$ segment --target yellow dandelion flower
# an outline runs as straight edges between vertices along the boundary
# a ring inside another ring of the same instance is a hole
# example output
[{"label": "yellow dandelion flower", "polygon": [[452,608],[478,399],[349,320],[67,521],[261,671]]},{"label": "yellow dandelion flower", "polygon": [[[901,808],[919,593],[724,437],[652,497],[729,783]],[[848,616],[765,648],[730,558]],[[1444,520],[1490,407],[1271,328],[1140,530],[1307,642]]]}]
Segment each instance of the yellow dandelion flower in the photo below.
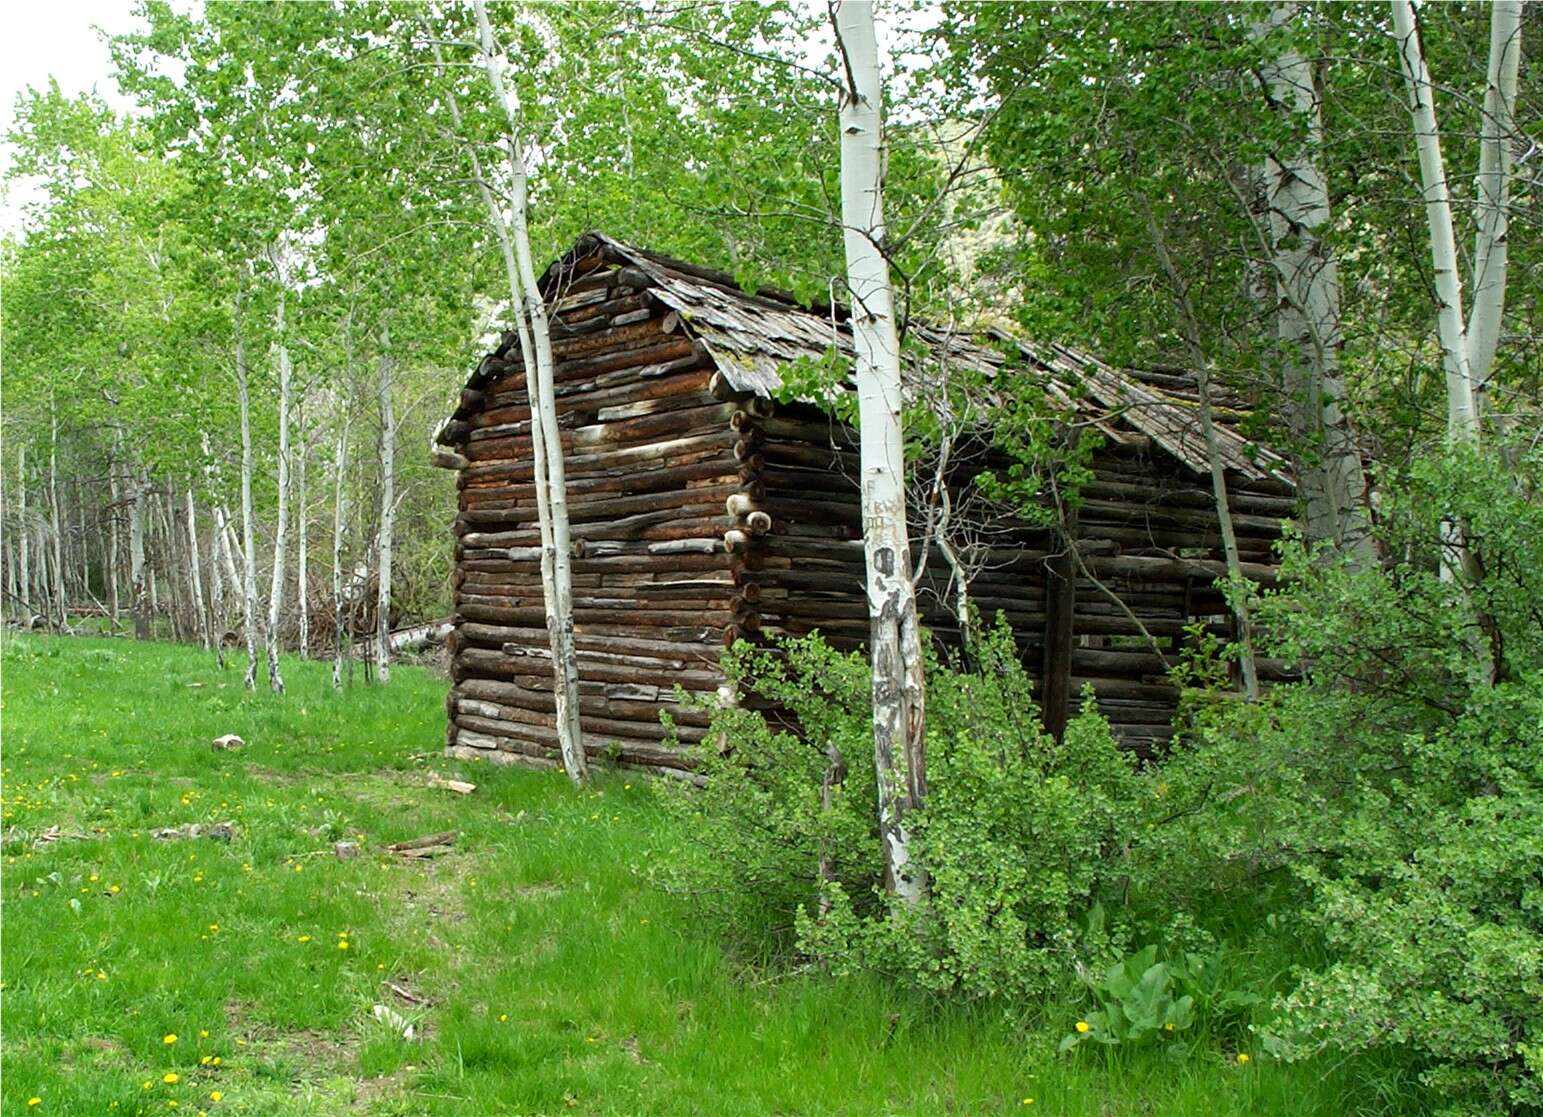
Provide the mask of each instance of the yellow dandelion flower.
[{"label": "yellow dandelion flower", "polygon": [[1169,1022],[1164,1024],[1164,1030],[1170,1032],[1175,1031],[1175,1023]]},{"label": "yellow dandelion flower", "polygon": [[[220,926],[218,923],[212,923],[208,925],[208,930],[213,933],[218,933]],[[207,1031],[201,1031],[200,1035],[206,1037],[207,1037]]]},{"label": "yellow dandelion flower", "polygon": [[113,894],[118,894],[120,891],[120,885],[114,884],[109,886],[109,892]]},{"label": "yellow dandelion flower", "polygon": [[1250,1058],[1248,1054],[1239,1052],[1235,1059],[1240,1065],[1248,1063]]},{"label": "yellow dandelion flower", "polygon": [[142,1083],[142,1090],[148,1090],[152,1088],[153,1084],[150,1080],[147,1080]]},{"label": "yellow dandelion flower", "polygon": [[1089,1030],[1089,1024],[1083,1020],[1076,1021],[1075,1028],[1079,1034],[1086,1034]]},{"label": "yellow dandelion flower", "polygon": [[42,1098],[35,1096],[28,1099],[27,1105],[30,1107],[40,1105]]},{"label": "yellow dandelion flower", "polygon": [[218,1090],[215,1090],[210,1093],[210,1100],[217,1102],[221,1101],[223,1096],[222,1092]]},{"label": "yellow dandelion flower", "polygon": [[[199,1034],[200,1038],[208,1038],[210,1033],[207,1029],[200,1029]],[[212,924],[210,929],[217,929],[218,925],[216,924]]]},{"label": "yellow dandelion flower", "polygon": [[174,1072],[167,1072],[162,1079],[163,1083],[170,1085],[176,1084],[179,1080],[179,1076]]},{"label": "yellow dandelion flower", "polygon": [[349,949],[349,942],[345,939],[339,941],[337,945],[338,949],[345,951]]},{"label": "yellow dandelion flower", "polygon": [[507,1012],[499,1015],[498,1019],[500,1023],[507,1022],[509,1018]]},{"label": "yellow dandelion flower", "polygon": [[1026,1106],[1034,1104],[1034,1097],[1024,1097],[1021,1104]]},{"label": "yellow dandelion flower", "polygon": [[200,1058],[200,1065],[206,1066],[210,1064],[213,1056],[205,1055]]},{"label": "yellow dandelion flower", "polygon": [[[222,1060],[220,1056],[216,1056],[211,1060],[211,1064],[216,1067],[220,1065]],[[240,1042],[245,1042],[243,1041],[237,1041]]]},{"label": "yellow dandelion flower", "polygon": [[88,881],[93,883],[99,881],[99,874],[93,873],[88,876]]},{"label": "yellow dandelion flower", "polygon": [[302,935],[298,937],[297,941],[302,944],[307,943],[311,940],[311,936],[307,935]]},{"label": "yellow dandelion flower", "polygon": [[168,1046],[176,1043],[178,1039],[177,1035],[173,1033],[168,1033],[163,1038],[163,1044]]}]

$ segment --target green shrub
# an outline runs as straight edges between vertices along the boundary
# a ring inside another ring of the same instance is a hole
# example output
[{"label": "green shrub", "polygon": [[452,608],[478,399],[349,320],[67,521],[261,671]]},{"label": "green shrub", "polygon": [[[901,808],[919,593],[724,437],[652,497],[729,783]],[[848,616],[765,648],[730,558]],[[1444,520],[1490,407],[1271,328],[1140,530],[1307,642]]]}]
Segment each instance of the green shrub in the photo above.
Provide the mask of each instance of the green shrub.
[{"label": "green shrub", "polygon": [[1150,945],[1111,966],[1099,977],[1088,981],[1090,989],[1099,1006],[1061,1042],[1060,1049],[1066,1052],[1087,1041],[1114,1047],[1118,1045],[1141,1046],[1188,1029],[1195,1021],[1195,1001],[1192,995],[1180,992],[1175,972],[1167,963],[1157,961],[1158,946]]},{"label": "green shrub", "polygon": [[[1543,465],[1535,456],[1517,469],[1497,459],[1455,451],[1388,483],[1382,537],[1387,565],[1353,570],[1291,542],[1284,553],[1288,586],[1255,602],[1260,631],[1273,652],[1310,665],[1304,683],[1276,689],[1257,705],[1220,701],[1195,717],[1196,737],[1165,764],[1133,869],[1136,892],[1160,909],[1231,910],[1253,897],[1255,917],[1293,934],[1302,950],[1265,1033],[1266,1049],[1290,1060],[1328,1051],[1403,1050],[1420,1064],[1424,1081],[1447,1099],[1453,1113],[1543,1112],[1543,611],[1543,507],[1536,496]],[[1444,511],[1460,523],[1476,561],[1457,577],[1442,576],[1437,563]]]},{"label": "green shrub", "polygon": [[[1115,890],[1138,807],[1140,778],[1090,701],[1058,742],[1043,733],[1026,676],[1005,628],[980,640],[972,672],[932,660],[928,666],[928,801],[912,818],[916,857],[930,876],[932,902],[916,912],[893,908],[884,894],[875,816],[868,668],[861,656],[837,654],[815,637],[789,642],[778,653],[738,648],[731,660],[738,684],[748,696],[786,708],[804,735],[768,724],[768,717],[750,707],[719,712],[711,738],[733,742],[729,751],[703,750],[707,787],[699,794],[676,792],[667,797],[689,824],[690,839],[675,850],[666,884],[692,893],[742,948],[788,960],[814,960],[834,970],[873,969],[931,991],[1024,999],[1068,979],[1079,962],[1100,964],[1117,952],[1119,934],[1086,932],[1085,917],[1097,900]],[[834,744],[846,769],[823,810],[821,790]]]}]

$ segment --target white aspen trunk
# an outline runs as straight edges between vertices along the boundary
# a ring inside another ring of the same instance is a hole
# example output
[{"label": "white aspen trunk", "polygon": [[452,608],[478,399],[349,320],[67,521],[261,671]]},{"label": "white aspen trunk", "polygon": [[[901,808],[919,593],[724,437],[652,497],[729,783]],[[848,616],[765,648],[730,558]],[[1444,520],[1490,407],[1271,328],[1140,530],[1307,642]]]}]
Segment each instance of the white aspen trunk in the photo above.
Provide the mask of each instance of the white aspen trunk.
[{"label": "white aspen trunk", "polygon": [[[1166,241],[1148,203],[1146,213],[1149,236],[1160,265],[1172,289],[1181,321],[1187,350],[1196,376],[1199,413],[1213,492],[1213,500],[1229,578],[1235,583],[1243,582],[1243,578],[1212,407],[1210,366],[1201,337],[1200,328],[1187,289],[1167,247]],[[1252,640],[1250,615],[1246,603],[1239,599],[1233,606],[1240,650],[1240,669],[1245,693],[1250,700],[1256,700],[1260,694]]]},{"label": "white aspen trunk", "polygon": [[108,521],[107,568],[107,583],[108,603],[112,630],[116,633],[120,612],[119,585],[121,574],[119,526],[120,512],[120,489],[117,477],[120,454],[119,450],[121,439],[116,429],[114,435],[114,450],[108,469],[110,504]]},{"label": "white aspen trunk", "polygon": [[50,445],[49,468],[50,530],[51,535],[54,615],[61,629],[66,623],[66,595],[62,546],[62,534],[58,494],[57,471],[58,420],[54,394],[50,392]]},{"label": "white aspen trunk", "polygon": [[17,533],[20,589],[19,593],[24,622],[29,622],[33,613],[31,590],[32,585],[29,528],[27,520],[27,486],[25,445],[19,445],[17,452],[18,469],[17,502],[18,528]]},{"label": "white aspen trunk", "polygon": [[235,361],[242,446],[241,473],[242,576],[243,622],[248,661],[244,681],[246,689],[255,690],[258,663],[257,632],[260,625],[257,600],[252,487],[254,466],[250,416],[249,372],[240,321],[242,298],[239,292],[236,300]]},{"label": "white aspen trunk", "polygon": [[217,531],[220,537],[219,556],[223,566],[226,580],[233,593],[239,593],[241,578],[237,570],[237,559],[240,553],[235,540],[231,518],[223,505],[215,505],[215,512]]},{"label": "white aspen trunk", "polygon": [[884,847],[887,886],[905,905],[918,905],[926,894],[926,880],[912,861],[906,816],[925,799],[924,677],[906,521],[900,356],[889,267],[881,247],[886,235],[882,198],[883,152],[882,89],[871,1],[843,0],[836,9],[836,31],[848,78],[843,84],[840,109],[842,214],[859,408],[861,490],[871,646],[874,743],[880,832]]},{"label": "white aspen trunk", "polygon": [[1447,384],[1448,435],[1456,441],[1477,443],[1479,435],[1472,378],[1463,312],[1462,291],[1453,226],[1449,185],[1444,166],[1434,103],[1434,90],[1419,37],[1412,0],[1392,0],[1393,21],[1400,66],[1406,83],[1431,246],[1433,272],[1437,302],[1437,323]]},{"label": "white aspen trunk", "polygon": [[200,553],[196,517],[196,509],[193,491],[190,486],[186,492],[186,510],[189,544],[189,570],[193,608],[201,643],[205,650],[211,650],[211,633],[212,625],[205,607],[200,566]]},{"label": "white aspen trunk", "polygon": [[300,450],[297,462],[297,487],[296,510],[298,540],[297,553],[297,604],[299,628],[299,652],[302,657],[309,657],[310,633],[308,591],[308,545],[307,462],[309,455],[309,445],[306,437],[302,408],[300,424]]},{"label": "white aspen trunk", "polygon": [[392,396],[392,362],[388,327],[383,324],[380,331],[380,352],[378,362],[378,384],[381,430],[379,451],[381,475],[381,491],[376,638],[376,662],[380,684],[388,684],[391,650],[389,641],[392,555],[395,508],[394,460],[396,429]]},{"label": "white aspen trunk", "polygon": [[[343,659],[346,641],[342,561],[344,530],[346,522],[346,467],[349,445],[349,424],[347,412],[347,396],[340,402],[337,437],[334,450],[334,507],[332,553],[332,578],[334,639],[332,683],[335,690],[342,690]],[[351,366],[351,346],[349,346],[350,360],[346,363]]]},{"label": "white aspen trunk", "polygon": [[286,337],[286,309],[287,291],[282,275],[276,314],[277,337],[275,344],[279,376],[277,483],[277,516],[266,632],[266,655],[270,688],[277,693],[283,693],[285,688],[279,661],[279,631],[285,581],[289,477],[289,427],[288,416],[291,392],[291,364]]},{"label": "white aspen trunk", "polygon": [[1491,9],[1491,28],[1487,85],[1481,125],[1480,165],[1476,183],[1477,230],[1473,267],[1473,305],[1467,325],[1470,370],[1479,400],[1478,420],[1482,420],[1484,399],[1501,330],[1508,270],[1509,188],[1513,162],[1511,142],[1515,129],[1514,116],[1521,46],[1523,0],[1494,0]]},{"label": "white aspen trunk", "polygon": [[[219,521],[218,505],[216,507],[216,525],[210,536],[209,568],[210,572],[210,588],[209,611],[212,646],[219,669],[223,671],[225,667],[224,638],[226,623],[225,596],[225,579],[221,558],[224,551],[223,531]],[[232,591],[236,587],[232,581]]]},{"label": "white aspen trunk", "polygon": [[131,605],[136,640],[145,640],[150,638],[150,604],[145,555],[145,521],[144,506],[147,496],[140,478],[136,476],[130,480],[130,530],[129,534]]},{"label": "white aspen trunk", "polygon": [[[1241,565],[1226,486],[1226,481],[1212,409],[1210,373],[1203,359],[1197,361],[1195,370],[1203,437],[1205,441],[1219,528],[1229,575],[1234,582],[1242,581]],[[1258,700],[1260,692],[1252,641],[1251,622],[1247,606],[1240,600],[1234,607],[1241,650],[1240,667],[1245,694],[1251,700]]]},{"label": "white aspen trunk", "polygon": [[[1282,382],[1290,401],[1289,423],[1298,449],[1297,475],[1305,506],[1305,529],[1309,541],[1327,540],[1362,564],[1375,560],[1365,499],[1366,479],[1353,431],[1342,409],[1347,394],[1340,366],[1341,334],[1340,289],[1334,252],[1327,240],[1331,216],[1328,186],[1319,162],[1323,147],[1322,99],[1312,63],[1294,49],[1285,48],[1263,70],[1272,107],[1283,116],[1305,118],[1308,130],[1304,149],[1284,162],[1269,157],[1264,167],[1268,225],[1276,282],[1275,321],[1282,352]],[[1299,17],[1300,5],[1292,0],[1273,4],[1269,27],[1287,27]]]},{"label": "white aspen trunk", "polygon": [[571,581],[571,546],[566,498],[565,467],[556,415],[552,355],[549,326],[532,259],[528,226],[528,177],[521,146],[519,109],[504,72],[504,59],[495,42],[483,0],[474,0],[485,70],[493,92],[505,117],[512,193],[510,219],[507,225],[482,177],[479,159],[473,163],[491,221],[498,232],[512,295],[523,317],[519,334],[532,417],[533,464],[541,525],[543,593],[554,675],[555,718],[560,751],[566,773],[577,786],[587,780],[587,761],[583,750],[579,701],[579,679],[573,621]]}]

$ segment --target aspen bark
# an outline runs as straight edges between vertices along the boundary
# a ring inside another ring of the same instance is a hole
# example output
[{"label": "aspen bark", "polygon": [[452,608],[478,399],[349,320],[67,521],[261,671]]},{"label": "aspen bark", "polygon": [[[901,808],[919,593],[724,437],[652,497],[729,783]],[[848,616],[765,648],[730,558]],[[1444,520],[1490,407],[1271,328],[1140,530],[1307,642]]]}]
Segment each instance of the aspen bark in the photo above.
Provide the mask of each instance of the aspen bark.
[{"label": "aspen bark", "polygon": [[376,638],[376,660],[380,683],[389,683],[390,647],[389,638],[390,624],[391,568],[395,510],[394,452],[396,431],[392,395],[392,362],[388,327],[383,324],[380,331],[380,352],[378,362],[378,386],[381,428],[379,453],[382,478],[381,491]]},{"label": "aspen bark", "polygon": [[1392,0],[1393,23],[1400,66],[1406,84],[1430,239],[1437,308],[1437,323],[1446,378],[1449,435],[1454,441],[1477,443],[1479,436],[1472,374],[1464,323],[1462,291],[1453,225],[1449,185],[1444,165],[1434,103],[1434,89],[1421,44],[1412,0]]},{"label": "aspen bark", "polygon": [[1467,324],[1470,370],[1478,397],[1478,419],[1482,421],[1484,399],[1501,330],[1508,270],[1509,189],[1513,162],[1511,141],[1515,131],[1514,117],[1521,49],[1522,0],[1493,0],[1487,83],[1481,126],[1480,165],[1476,183],[1477,230],[1473,267],[1473,304]]},{"label": "aspen bark", "polygon": [[257,607],[256,573],[252,487],[254,466],[250,414],[249,373],[240,319],[242,296],[238,293],[236,301],[235,342],[235,365],[242,446],[241,473],[242,574],[243,622],[248,661],[244,681],[246,689],[255,690],[258,663],[257,632],[260,623]]},{"label": "aspen bark", "polygon": [[66,623],[66,595],[62,549],[63,545],[57,482],[58,419],[55,397],[50,393],[50,435],[49,480],[50,518],[53,576],[53,604],[57,623],[62,629]]},{"label": "aspen bark", "polygon": [[302,409],[300,425],[300,450],[297,461],[297,479],[296,512],[298,542],[297,549],[297,605],[299,629],[299,652],[302,657],[309,658],[310,633],[308,591],[308,520],[307,497],[307,463],[309,455],[309,446],[306,436]]},{"label": "aspen bark", "polygon": [[332,581],[334,641],[332,683],[335,690],[341,690],[344,651],[346,643],[342,564],[344,529],[346,522],[347,493],[345,480],[349,441],[349,425],[347,413],[347,401],[346,396],[339,405],[338,429],[334,451],[334,508],[332,550]]},{"label": "aspen bark", "polygon": [[136,640],[148,640],[151,633],[149,609],[151,608],[146,566],[144,505],[147,498],[145,487],[139,477],[135,476],[130,480],[130,566],[131,608]]},{"label": "aspen bark", "polygon": [[887,887],[906,905],[920,904],[927,890],[924,875],[912,861],[907,816],[925,797],[924,690],[922,655],[910,561],[905,504],[900,356],[889,267],[882,249],[886,235],[882,198],[883,148],[882,93],[872,3],[867,0],[842,0],[836,10],[836,31],[848,78],[843,84],[840,109],[842,214],[859,408],[861,491],[872,669],[873,723],[880,834],[884,847]]},{"label": "aspen bark", "polygon": [[270,688],[277,693],[283,693],[285,688],[279,661],[279,631],[285,581],[288,508],[289,430],[288,415],[291,391],[291,363],[286,338],[286,305],[287,291],[282,276],[276,314],[277,337],[275,343],[279,377],[277,482],[277,510],[272,573],[266,630],[266,655]]},{"label": "aspen bark", "polygon": [[120,489],[117,475],[119,459],[120,435],[114,430],[114,451],[110,460],[108,471],[110,506],[108,519],[107,564],[106,572],[108,603],[112,630],[116,633],[120,612],[119,585],[121,574],[119,517],[120,507]]},{"label": "aspen bark", "polygon": [[543,594],[553,664],[556,725],[564,768],[575,785],[587,780],[587,764],[582,743],[576,646],[574,640],[571,580],[571,547],[566,499],[565,469],[556,417],[552,351],[545,306],[538,285],[531,254],[528,227],[528,180],[522,152],[519,111],[504,73],[504,60],[494,41],[483,0],[474,0],[485,72],[507,123],[508,158],[512,191],[510,218],[507,224],[482,179],[479,162],[473,164],[503,252],[512,298],[523,313],[519,337],[532,415],[533,463],[541,525]]},{"label": "aspen bark", "polygon": [[225,667],[224,641],[225,625],[225,578],[223,573],[221,557],[224,551],[223,530],[218,522],[210,537],[209,567],[210,571],[210,597],[209,606],[212,647],[216,657],[217,666],[223,671]]},{"label": "aspen bark", "polygon": [[[1323,147],[1322,95],[1312,63],[1293,47],[1283,47],[1263,71],[1271,107],[1282,116],[1305,119],[1308,131],[1301,151],[1284,159],[1266,158],[1264,185],[1268,211],[1268,230],[1276,282],[1275,322],[1282,355],[1282,381],[1291,405],[1287,415],[1297,452],[1296,470],[1305,508],[1305,530],[1309,540],[1327,540],[1362,564],[1375,560],[1365,502],[1366,480],[1354,433],[1342,409],[1347,395],[1339,361],[1342,344],[1340,289],[1335,252],[1326,238],[1331,226],[1330,197],[1320,163]],[[1299,16],[1302,6],[1291,0],[1272,6],[1269,27],[1289,27]]]},{"label": "aspen bark", "polygon": [[[1229,578],[1235,583],[1244,580],[1212,408],[1210,366],[1201,338],[1200,326],[1185,285],[1150,207],[1146,203],[1146,216],[1149,234],[1160,265],[1171,287],[1180,316],[1186,346],[1196,379],[1200,421],[1206,450],[1214,503]],[[1250,615],[1246,603],[1239,599],[1233,606],[1240,650],[1240,669],[1245,693],[1250,700],[1256,700],[1260,693],[1252,639]]]},{"label": "aspen bark", "polygon": [[200,553],[196,517],[196,509],[193,491],[190,487],[186,492],[186,510],[189,544],[189,570],[193,608],[202,645],[206,651],[211,649],[211,633],[212,625],[205,607],[200,566]]},{"label": "aspen bark", "polygon": [[27,494],[26,449],[24,443],[17,448],[18,473],[17,495],[18,523],[17,529],[19,560],[20,595],[24,622],[29,624],[34,610],[32,606],[32,584],[29,527],[27,520]]}]

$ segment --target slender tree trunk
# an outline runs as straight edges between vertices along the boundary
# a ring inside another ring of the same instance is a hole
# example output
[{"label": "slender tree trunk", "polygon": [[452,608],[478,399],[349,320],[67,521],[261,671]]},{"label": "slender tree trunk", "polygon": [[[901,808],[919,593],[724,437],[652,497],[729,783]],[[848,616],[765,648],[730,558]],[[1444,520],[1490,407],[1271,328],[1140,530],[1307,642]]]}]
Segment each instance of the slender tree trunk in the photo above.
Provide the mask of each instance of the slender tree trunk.
[{"label": "slender tree trunk", "polygon": [[310,634],[308,588],[308,519],[307,496],[307,463],[309,455],[309,446],[306,436],[302,408],[300,426],[300,450],[297,462],[297,504],[296,513],[298,538],[297,557],[297,604],[299,628],[299,651],[302,657],[309,657]]},{"label": "slender tree trunk", "polygon": [[242,446],[241,472],[242,574],[243,621],[248,661],[244,681],[246,689],[255,690],[258,662],[257,631],[260,626],[257,601],[253,498],[252,491],[254,466],[250,414],[249,372],[241,326],[242,295],[238,293],[236,301],[235,336],[235,361]]},{"label": "slender tree trunk", "polygon": [[[210,592],[209,609],[212,649],[215,654],[218,668],[223,671],[225,667],[224,638],[226,627],[225,592],[226,580],[222,566],[221,557],[224,547],[223,534],[217,513],[215,529],[210,534],[209,568],[210,574]],[[234,590],[235,586],[233,582],[230,587]]]},{"label": "slender tree trunk", "polygon": [[148,640],[151,633],[150,606],[150,589],[147,576],[145,542],[145,503],[148,498],[143,482],[137,474],[130,479],[130,537],[129,541],[130,563],[131,607],[136,640]]},{"label": "slender tree trunk", "polygon": [[[1174,295],[1182,324],[1186,346],[1196,379],[1202,433],[1206,448],[1215,508],[1229,577],[1235,583],[1242,583],[1243,577],[1212,406],[1211,371],[1188,290],[1168,250],[1166,241],[1148,204],[1144,203],[1149,234],[1156,254]],[[1250,700],[1258,699],[1260,693],[1253,648],[1250,615],[1246,602],[1239,598],[1233,606],[1241,655],[1240,666],[1245,693]]]},{"label": "slender tree trunk", "polygon": [[842,214],[859,408],[861,486],[871,645],[874,742],[880,831],[884,847],[887,885],[906,905],[920,904],[926,893],[926,880],[912,860],[907,815],[925,799],[924,684],[920,637],[912,582],[906,517],[900,355],[888,262],[882,250],[886,234],[882,203],[883,148],[882,91],[872,5],[868,0],[842,0],[836,11],[836,29],[848,80],[842,84],[840,117]]},{"label": "slender tree trunk", "polygon": [[19,558],[20,597],[24,623],[29,623],[34,612],[32,602],[32,583],[29,533],[30,529],[27,518],[27,490],[26,451],[24,444],[18,446],[17,453],[18,468],[17,505],[18,524],[17,535]]},{"label": "slender tree trunk", "polygon": [[[1286,46],[1265,69],[1266,91],[1273,109],[1286,120],[1305,119],[1308,131],[1299,153],[1283,161],[1266,159],[1265,176],[1269,236],[1276,279],[1275,319],[1282,355],[1282,382],[1290,402],[1288,419],[1297,451],[1296,474],[1305,505],[1305,530],[1309,541],[1326,540],[1364,565],[1375,560],[1366,505],[1366,480],[1354,433],[1343,411],[1346,393],[1339,357],[1342,344],[1339,282],[1334,251],[1327,239],[1331,214],[1327,183],[1320,166],[1323,144],[1322,99],[1312,63],[1294,49]],[[1273,4],[1270,27],[1290,26],[1299,17],[1300,5],[1292,0]]]},{"label": "slender tree trunk", "polygon": [[[346,395],[340,403],[337,434],[334,450],[334,507],[332,553],[332,581],[334,642],[332,682],[335,690],[342,690],[343,663],[346,641],[346,621],[343,592],[342,556],[347,503],[346,471],[349,443],[348,401]],[[351,359],[346,363],[351,367]]]},{"label": "slender tree trunk", "polygon": [[49,490],[54,610],[57,625],[62,629],[67,621],[66,612],[67,600],[64,576],[63,547],[63,537],[58,496],[57,471],[58,419],[54,394],[50,392],[50,421]]},{"label": "slender tree trunk", "polygon": [[120,515],[120,488],[118,482],[118,471],[121,454],[121,437],[115,428],[114,435],[114,447],[108,470],[110,499],[108,526],[108,548],[107,587],[112,630],[116,633],[120,612],[119,585],[121,576]]},{"label": "slender tree trunk", "polygon": [[1392,12],[1400,65],[1406,82],[1431,245],[1433,271],[1437,302],[1437,324],[1446,375],[1449,436],[1457,441],[1477,443],[1479,436],[1470,360],[1465,330],[1461,282],[1453,226],[1449,186],[1444,166],[1434,104],[1434,91],[1418,32],[1412,0],[1392,0]]},{"label": "slender tree trunk", "polygon": [[1473,305],[1466,328],[1471,373],[1478,395],[1479,421],[1483,418],[1483,405],[1502,326],[1508,267],[1509,188],[1513,162],[1511,142],[1515,132],[1514,116],[1521,48],[1522,0],[1494,0],[1491,7],[1491,29],[1487,85],[1481,125],[1480,165],[1476,185],[1477,230],[1473,267]]},{"label": "slender tree trunk", "polygon": [[222,565],[226,583],[234,596],[240,594],[241,579],[237,569],[237,559],[238,553],[234,545],[234,532],[229,515],[223,504],[216,504],[214,510],[215,514],[217,541],[220,545],[216,553]]},{"label": "slender tree trunk", "polygon": [[211,650],[211,623],[205,608],[200,567],[200,552],[193,490],[189,488],[186,493],[186,512],[189,542],[189,569],[192,599],[201,643],[205,650]]},{"label": "slender tree trunk", "polygon": [[579,702],[579,679],[573,623],[571,580],[571,547],[566,499],[565,468],[556,416],[552,352],[546,311],[534,269],[528,231],[528,181],[522,149],[519,110],[511,87],[505,78],[503,56],[495,42],[483,0],[474,0],[485,71],[506,122],[512,202],[507,226],[482,177],[480,165],[473,152],[474,166],[491,221],[499,237],[513,299],[523,310],[519,336],[532,415],[533,460],[543,549],[542,568],[545,611],[553,661],[557,736],[565,771],[576,785],[587,780],[587,762],[583,748]]},{"label": "slender tree trunk", "polygon": [[277,338],[275,344],[279,376],[277,487],[277,517],[266,633],[266,653],[270,688],[277,693],[283,693],[285,688],[279,661],[279,635],[285,578],[289,485],[289,425],[288,416],[291,392],[291,364],[286,335],[286,310],[287,290],[281,278],[276,320]]},{"label": "slender tree trunk", "polygon": [[396,429],[392,396],[393,366],[388,328],[383,324],[380,330],[381,351],[378,360],[378,385],[381,431],[379,455],[382,480],[381,491],[376,642],[376,658],[380,684],[388,684],[391,651],[389,642],[392,556],[395,510],[395,489],[394,460]]}]

